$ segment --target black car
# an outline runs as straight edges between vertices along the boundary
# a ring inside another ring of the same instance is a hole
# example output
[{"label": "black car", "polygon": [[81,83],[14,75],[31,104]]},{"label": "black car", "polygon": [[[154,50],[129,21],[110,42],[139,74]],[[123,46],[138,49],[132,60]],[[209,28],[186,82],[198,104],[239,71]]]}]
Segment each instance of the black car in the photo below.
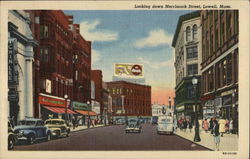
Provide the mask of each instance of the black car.
[{"label": "black car", "polygon": [[12,150],[14,147],[14,146],[17,142],[17,138],[15,134],[14,133],[13,129],[14,125],[10,123],[12,122],[8,121],[8,150]]},{"label": "black car", "polygon": [[135,118],[131,119],[128,119],[126,123],[125,133],[126,131],[126,133],[131,132],[135,132],[140,133],[142,128],[140,122],[140,120]]}]

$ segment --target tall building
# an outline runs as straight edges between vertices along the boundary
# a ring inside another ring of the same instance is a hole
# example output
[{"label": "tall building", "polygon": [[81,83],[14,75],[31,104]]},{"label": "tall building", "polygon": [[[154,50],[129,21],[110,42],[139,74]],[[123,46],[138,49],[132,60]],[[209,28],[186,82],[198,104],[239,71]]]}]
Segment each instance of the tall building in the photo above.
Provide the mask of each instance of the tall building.
[{"label": "tall building", "polygon": [[68,114],[76,114],[70,108],[70,103],[73,99],[73,48],[72,50],[74,40],[73,33],[69,28],[71,24],[70,17],[66,16],[63,11],[55,10],[38,10],[36,11],[28,11],[31,15],[32,20],[31,27],[36,39],[39,41],[39,45],[35,49],[34,76],[34,93],[35,117],[42,117],[44,120],[50,116],[68,118]]},{"label": "tall building", "polygon": [[[177,26],[172,43],[172,45],[175,49],[175,62],[176,80],[175,93],[176,95],[175,104],[178,118],[182,117],[190,118],[193,122],[195,115],[195,105],[198,104],[198,116],[201,117],[201,110],[199,98],[200,92],[199,93],[200,85],[201,70],[200,64],[202,59],[201,52],[202,52],[201,45],[201,36],[200,15],[200,11],[196,11],[180,16],[179,18]],[[197,77],[198,81],[197,91],[195,93],[192,81],[193,77]]]},{"label": "tall building", "polygon": [[100,70],[92,70],[91,73],[91,80],[93,81],[94,85],[92,88],[95,90],[92,90],[94,94],[91,96],[94,98],[90,99],[93,101],[91,101],[93,110],[94,111],[93,109],[97,109],[96,110],[99,116],[100,114],[102,119],[103,117],[103,111],[104,113],[103,104],[103,90],[102,83],[103,85],[102,76],[103,78],[102,71]]},{"label": "tall building", "polygon": [[205,116],[215,116],[238,121],[238,78],[239,52],[238,48],[239,28],[239,14],[237,10],[205,10],[201,12],[202,38],[202,61],[201,65],[202,77],[202,96],[203,112]]},{"label": "tall building", "polygon": [[151,106],[151,86],[137,84],[131,83],[124,81],[114,81],[112,82],[107,82],[108,86],[108,89],[112,103],[111,102],[112,108],[113,116],[134,116],[139,117],[137,116],[146,117],[151,117],[152,113]]},{"label": "tall building", "polygon": [[19,10],[9,10],[8,13],[8,86],[9,90],[8,94],[9,106],[9,117],[13,118],[15,122],[26,117],[33,117],[34,113],[33,100],[33,71],[32,73],[34,56],[33,48],[38,45],[37,41],[35,40],[29,25],[31,21],[29,17],[29,13]]}]

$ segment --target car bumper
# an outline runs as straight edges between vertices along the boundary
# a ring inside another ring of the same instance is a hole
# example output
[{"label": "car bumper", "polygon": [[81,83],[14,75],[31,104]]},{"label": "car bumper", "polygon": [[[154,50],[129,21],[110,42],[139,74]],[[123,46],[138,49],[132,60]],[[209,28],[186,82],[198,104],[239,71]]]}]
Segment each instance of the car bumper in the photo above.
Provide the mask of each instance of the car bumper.
[{"label": "car bumper", "polygon": [[168,131],[158,130],[157,133],[160,134],[173,134],[173,131]]},{"label": "car bumper", "polygon": [[124,131],[129,132],[140,132],[140,131],[139,127],[138,129],[127,129]]}]

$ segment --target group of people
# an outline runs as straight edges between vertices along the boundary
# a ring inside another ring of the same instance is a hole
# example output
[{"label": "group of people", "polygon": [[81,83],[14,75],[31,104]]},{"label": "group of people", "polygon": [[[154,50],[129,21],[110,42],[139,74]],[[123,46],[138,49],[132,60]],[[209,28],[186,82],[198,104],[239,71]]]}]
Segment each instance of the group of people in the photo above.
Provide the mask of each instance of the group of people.
[{"label": "group of people", "polygon": [[190,133],[192,131],[193,125],[192,123],[189,119],[183,118],[184,119],[180,118],[177,123],[177,127],[182,131],[186,132],[186,129],[189,129]]}]

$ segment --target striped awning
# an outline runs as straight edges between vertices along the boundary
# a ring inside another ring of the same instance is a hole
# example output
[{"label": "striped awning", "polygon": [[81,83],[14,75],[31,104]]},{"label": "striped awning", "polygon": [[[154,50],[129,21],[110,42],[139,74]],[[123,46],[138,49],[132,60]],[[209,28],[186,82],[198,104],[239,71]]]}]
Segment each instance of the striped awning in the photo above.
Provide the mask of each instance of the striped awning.
[{"label": "striped awning", "polygon": [[[66,111],[65,108],[52,107],[44,106],[43,107],[55,113],[61,114],[65,114]],[[67,114],[75,114],[77,113],[71,110],[72,109],[67,109]]]},{"label": "striped awning", "polygon": [[92,111],[76,110],[75,111],[83,115],[85,115],[96,116],[98,114]]}]

